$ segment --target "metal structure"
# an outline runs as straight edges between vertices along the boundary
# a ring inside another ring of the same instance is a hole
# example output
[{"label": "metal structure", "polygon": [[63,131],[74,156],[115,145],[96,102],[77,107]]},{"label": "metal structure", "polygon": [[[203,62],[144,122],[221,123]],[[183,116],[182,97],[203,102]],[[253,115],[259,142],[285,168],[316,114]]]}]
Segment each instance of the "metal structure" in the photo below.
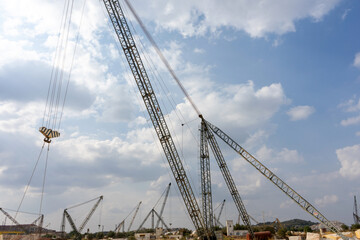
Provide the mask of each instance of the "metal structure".
[{"label": "metal structure", "polygon": [[171,183],[169,183],[169,184],[165,191],[165,195],[164,199],[160,212],[159,216],[161,217],[159,218],[158,219],[158,220],[156,224],[156,229],[159,225],[160,221],[160,219],[162,216],[165,206],[165,204],[166,204],[170,189],[171,185]]},{"label": "metal structure", "polygon": [[123,220],[123,221],[118,224],[120,225],[117,225],[114,231],[115,232],[117,233],[121,231],[120,230],[121,228],[123,233],[124,231],[125,220]]},{"label": "metal structure", "polygon": [[187,211],[199,235],[204,234],[204,225],[202,215],[184,168],[166,122],[160,106],[149,79],[139,53],[120,5],[119,0],[103,0],[110,19],[133,75],[151,120],[168,162],[173,175],[185,204]]},{"label": "metal structure", "polygon": [[305,199],[293,189],[271,171],[254,157],[243,148],[220,129],[214,125],[209,122],[205,120],[206,124],[211,130],[213,132],[228,145],[240,155],[248,162],[254,167],[264,176],[274,184],[289,197],[308,213],[321,222],[327,227],[344,239],[348,240],[349,238],[343,235],[337,227],[331,222],[312,205]]},{"label": "metal structure", "polygon": [[131,227],[138,212],[141,204],[143,202],[140,201],[136,208],[136,209],[131,221],[127,230],[129,232]]},{"label": "metal structure", "polygon": [[[84,228],[88,222],[98,206],[103,199],[103,195],[99,197],[86,202],[82,203],[66,209],[64,210],[63,215],[61,227],[61,231],[63,236],[65,235],[65,219],[67,219],[69,223],[77,237],[81,237],[81,233]],[[98,199],[86,217],[78,229],[77,228],[73,220],[67,210],[72,208],[80,206],[96,199]]]},{"label": "metal structure", "polygon": [[358,214],[357,203],[356,196],[354,196],[354,213],[353,211],[354,224],[360,224],[360,218]]},{"label": "metal structure", "polygon": [[213,217],[212,195],[211,186],[210,162],[208,143],[206,138],[205,127],[206,127],[204,122],[202,122],[200,132],[200,167],[201,183],[202,205],[202,212],[206,229],[211,232],[214,226]]},{"label": "metal structure", "polygon": [[[217,226],[221,225],[219,226],[224,227],[224,225],[220,222],[220,218],[225,204],[226,199],[225,201],[225,198],[222,202],[217,208],[220,207],[220,210],[218,216],[216,217],[214,213],[214,217],[215,225]],[[240,214],[239,217],[240,219]]]},{"label": "metal structure", "polygon": [[4,215],[11,220],[14,224],[19,225],[21,224],[15,220],[17,219],[15,219],[2,208],[0,208],[0,211],[3,212]]},{"label": "metal structure", "polygon": [[166,224],[161,217],[156,211],[155,209],[151,209],[149,213],[147,215],[143,221],[140,225],[137,231],[137,232],[140,231],[140,230],[143,226],[149,217],[151,216],[151,228],[154,229],[154,216],[156,215],[158,218],[168,231],[170,231],[170,229]]},{"label": "metal structure", "polygon": [[205,131],[207,139],[214,155],[223,176],[231,195],[236,206],[238,210],[244,224],[247,228],[252,239],[255,239],[255,235],[250,222],[249,216],[243,203],[234,181],[231,175],[220,148],[213,134],[209,129],[208,127],[208,123],[200,116],[202,118],[202,122],[205,126]]}]

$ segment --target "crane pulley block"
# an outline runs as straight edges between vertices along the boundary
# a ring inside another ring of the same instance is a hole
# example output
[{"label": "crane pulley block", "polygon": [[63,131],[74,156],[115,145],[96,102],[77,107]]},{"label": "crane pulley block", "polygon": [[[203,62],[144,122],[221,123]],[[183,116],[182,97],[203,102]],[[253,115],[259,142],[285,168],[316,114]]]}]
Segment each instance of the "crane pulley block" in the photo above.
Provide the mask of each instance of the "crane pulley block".
[{"label": "crane pulley block", "polygon": [[40,127],[39,130],[45,137],[44,140],[45,142],[49,143],[52,141],[49,139],[59,137],[60,135],[61,134],[57,131],[51,130],[53,129],[48,129],[45,127]]}]

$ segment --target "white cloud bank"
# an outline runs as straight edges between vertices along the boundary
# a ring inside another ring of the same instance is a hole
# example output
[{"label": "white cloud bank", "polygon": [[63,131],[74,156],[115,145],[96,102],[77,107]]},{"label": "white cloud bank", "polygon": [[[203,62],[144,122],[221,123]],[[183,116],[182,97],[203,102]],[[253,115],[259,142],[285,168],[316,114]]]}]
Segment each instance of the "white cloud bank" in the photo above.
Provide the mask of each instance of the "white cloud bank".
[{"label": "white cloud bank", "polygon": [[306,105],[304,106],[299,106],[291,108],[287,113],[290,118],[291,121],[295,121],[307,119],[309,116],[315,112],[315,108],[311,106],[306,106]]},{"label": "white cloud bank", "polygon": [[296,31],[295,26],[295,22],[301,19],[309,18],[315,21],[319,21],[337,5],[341,1],[337,0],[300,0],[288,1],[284,0],[270,1],[260,1],[244,0],[240,1],[234,0],[222,2],[217,0],[201,1],[172,1],[158,0],[146,5],[141,1],[134,2],[135,7],[141,16],[145,19],[156,22],[157,26],[167,30],[177,30],[185,37],[197,35],[203,35],[207,33],[217,33],[221,27],[230,27],[235,29],[244,31],[254,38],[263,37],[269,33],[282,34]]},{"label": "white cloud bank", "polygon": [[339,171],[341,175],[345,178],[352,180],[354,179],[358,179],[360,176],[360,144],[356,145],[346,147],[339,149],[336,150],[337,157],[340,162],[341,166],[340,170]]}]

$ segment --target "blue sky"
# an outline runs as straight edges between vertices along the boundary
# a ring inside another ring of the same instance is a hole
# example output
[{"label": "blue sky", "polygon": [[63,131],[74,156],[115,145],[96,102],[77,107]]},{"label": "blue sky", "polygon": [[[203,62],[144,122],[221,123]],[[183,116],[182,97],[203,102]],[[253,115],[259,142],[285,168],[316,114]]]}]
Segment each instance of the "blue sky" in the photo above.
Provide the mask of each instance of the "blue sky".
[{"label": "blue sky", "polygon": [[[359,196],[360,162],[360,49],[359,42],[360,2],[347,0],[318,1],[214,1],[154,1],[146,4],[141,0],[135,0],[134,6],[206,119],[227,132],[250,152],[321,211],[329,219],[352,224],[353,196]],[[106,230],[111,230],[142,200],[142,207],[134,226],[138,225],[158,199],[170,181],[173,183],[168,206],[164,214],[165,220],[175,226],[192,227],[161,150],[122,53],[118,51],[102,2],[87,0],[64,113],[60,131],[62,136],[51,143],[43,210],[46,216],[45,222],[55,229],[59,228],[63,208],[103,195],[102,224]],[[16,3],[0,1],[0,162],[0,190],[7,193],[0,200],[1,208],[17,209],[42,143],[42,136],[37,130],[41,124],[47,89],[61,16],[62,3],[38,1]],[[200,192],[198,150],[198,122],[196,115],[158,58],[131,15],[129,16],[143,45],[137,44],[156,67],[149,67],[148,71],[185,165],[194,190],[198,197]],[[249,213],[260,221],[287,220],[295,217],[315,221],[240,157],[223,145],[224,155]],[[212,174],[214,207],[226,198],[227,202],[222,218],[237,220],[235,208],[220,172],[212,158]],[[44,164],[42,159],[20,210],[29,212],[38,212]],[[72,55],[83,1],[74,4],[74,13],[70,35],[68,56]],[[91,230],[96,232],[99,218],[95,217],[89,224]],[[33,217],[20,214],[19,221],[31,222]],[[80,219],[87,210],[83,209],[72,213]],[[71,57],[67,57],[64,71],[69,72]]]}]

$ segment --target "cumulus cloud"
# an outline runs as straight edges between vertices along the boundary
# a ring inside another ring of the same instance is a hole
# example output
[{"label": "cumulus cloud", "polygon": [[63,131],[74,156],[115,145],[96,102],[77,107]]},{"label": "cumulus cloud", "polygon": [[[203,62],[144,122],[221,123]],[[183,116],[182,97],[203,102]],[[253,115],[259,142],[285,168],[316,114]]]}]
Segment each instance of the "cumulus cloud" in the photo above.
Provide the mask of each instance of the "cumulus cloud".
[{"label": "cumulus cloud", "polygon": [[[343,109],[346,112],[352,113],[356,113],[360,112],[360,98],[357,100],[356,96],[353,96],[352,98],[347,101],[343,103],[339,104],[339,107]],[[358,124],[360,123],[360,115],[356,116],[354,116],[344,119],[339,123],[343,126],[346,126]]]},{"label": "cumulus cloud", "polygon": [[263,161],[273,162],[292,163],[297,163],[302,162],[304,161],[302,156],[296,151],[298,150],[292,150],[285,148],[284,147],[281,151],[277,151],[268,147],[264,145],[256,152],[256,157],[257,155],[258,159],[263,159]]},{"label": "cumulus cloud", "polygon": [[326,195],[321,198],[319,198],[315,199],[315,203],[320,206],[323,207],[327,205],[336,203],[338,202],[338,198],[337,196],[333,194],[334,195]]},{"label": "cumulus cloud", "polygon": [[354,146],[350,146],[339,149],[336,150],[337,157],[341,165],[339,172],[343,177],[351,180],[356,179],[360,177],[360,145],[352,145]]},{"label": "cumulus cloud", "polygon": [[307,119],[309,116],[315,112],[315,108],[311,106],[306,106],[306,105],[304,106],[297,106],[290,109],[287,113],[290,118],[291,121],[295,121]]},{"label": "cumulus cloud", "polygon": [[[307,0],[290,1],[278,1],[275,5],[273,2],[248,0],[244,1],[230,1],[220,4],[219,1],[213,0],[204,2],[200,1],[193,1],[171,2],[162,0],[158,0],[149,5],[145,5],[140,1],[136,1],[134,4],[140,15],[147,20],[153,21],[161,28],[169,30],[176,30],[185,36],[203,35],[208,32],[215,33],[222,27],[230,27],[239,30],[243,30],[252,37],[263,37],[269,33],[282,34],[296,31],[295,22],[301,19],[310,18],[315,21],[319,21],[338,4],[339,0],[323,1],[319,0],[313,1]],[[150,14],[156,12],[158,14]]]}]

